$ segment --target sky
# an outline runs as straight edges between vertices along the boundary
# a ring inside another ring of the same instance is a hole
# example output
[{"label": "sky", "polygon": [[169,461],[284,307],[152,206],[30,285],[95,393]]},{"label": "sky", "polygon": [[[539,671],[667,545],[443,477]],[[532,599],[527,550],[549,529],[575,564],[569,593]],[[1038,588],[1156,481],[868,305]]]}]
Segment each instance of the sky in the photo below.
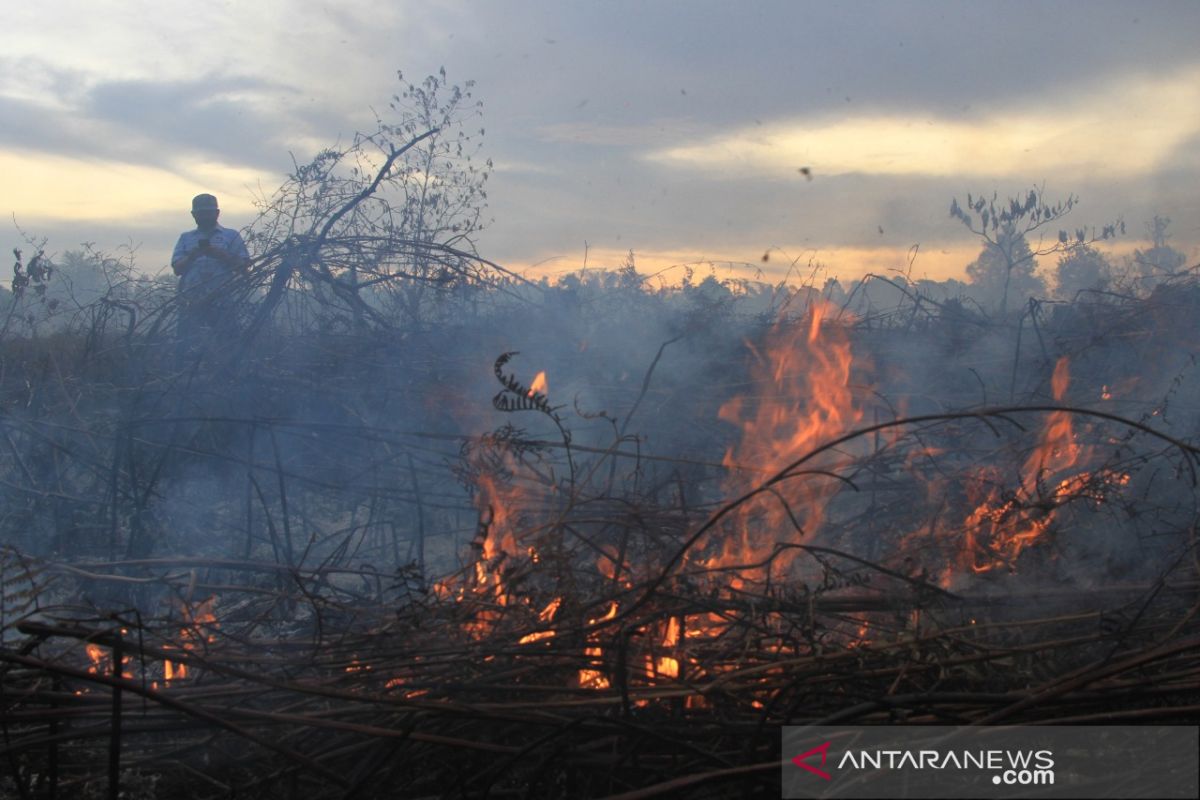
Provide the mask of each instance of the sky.
[{"label": "sky", "polygon": [[486,228],[475,241],[481,255],[518,271],[559,273],[620,264],[631,249],[641,272],[681,273],[681,266],[774,279],[791,266],[803,274],[815,264],[842,278],[906,269],[914,277],[959,277],[980,246],[948,213],[951,198],[997,192],[1003,198],[1039,185],[1050,199],[1080,198],[1066,225],[1100,225],[1122,216],[1130,233],[1112,252],[1145,246],[1145,223],[1157,214],[1171,217],[1171,244],[1200,262],[1200,3],[1193,2],[641,2],[384,2],[380,0],[217,2],[46,0],[7,7],[0,43],[0,198],[7,248],[45,237],[53,254],[90,242],[154,275],[165,271],[175,237],[188,226],[191,195],[207,190],[221,197],[223,223],[237,228],[253,220],[255,200],[271,193],[296,163],[373,127],[400,88],[397,72],[415,81],[444,67],[450,82],[475,81],[474,96],[483,102],[483,156],[493,160]]}]

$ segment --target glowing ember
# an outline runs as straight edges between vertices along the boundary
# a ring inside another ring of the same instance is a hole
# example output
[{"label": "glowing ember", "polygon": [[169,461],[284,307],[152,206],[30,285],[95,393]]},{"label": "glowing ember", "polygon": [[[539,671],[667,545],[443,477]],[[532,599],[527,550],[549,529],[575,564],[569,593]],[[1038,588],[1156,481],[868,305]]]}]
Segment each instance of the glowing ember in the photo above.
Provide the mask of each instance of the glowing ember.
[{"label": "glowing ember", "polygon": [[88,657],[92,664],[88,669],[88,672],[94,674],[105,671],[103,668],[107,659],[107,653],[103,648],[97,645],[89,643],[85,646],[85,650]]},{"label": "glowing ember", "polygon": [[[589,669],[581,669],[578,678],[580,688],[607,689],[610,685],[608,678],[601,671]],[[600,659],[604,653],[598,643],[599,638],[597,632],[588,636],[589,645],[584,649],[584,655],[590,659]],[[608,611],[605,615],[597,619],[588,620],[589,625],[595,624],[615,618],[618,610],[617,602],[612,602]]]},{"label": "glowing ember", "polygon": [[[184,624],[180,631],[180,645],[184,651],[196,651],[204,645],[215,640],[213,629],[220,627],[213,609],[217,598],[211,596],[196,604],[183,603],[180,608]],[[171,681],[177,681],[188,677],[188,664],[165,660],[163,666],[165,685],[170,686]],[[164,645],[164,649],[171,649],[170,645]]]},{"label": "glowing ember", "polygon": [[[673,652],[679,644],[681,624],[678,617],[671,617],[668,623],[667,629],[662,642],[663,648]],[[657,674],[678,679],[680,671],[679,661],[674,656],[662,656],[658,659],[657,668]]]},{"label": "glowing ember", "polygon": [[562,597],[556,597],[539,613],[538,617],[539,621],[546,622],[552,621],[561,605],[562,601]]},{"label": "glowing ember", "polygon": [[854,639],[846,646],[849,648],[862,647],[870,644],[869,631],[870,633],[870,621],[863,615],[851,615],[860,621]]},{"label": "glowing ember", "polygon": [[[89,642],[84,648],[90,663],[87,669],[89,674],[106,675],[110,674],[112,669],[111,654],[104,647]],[[122,669],[121,677],[128,679],[134,678],[132,672],[123,668],[131,663],[131,656],[124,656],[121,660]],[[77,695],[87,693],[87,689],[75,691]],[[128,633],[123,628],[122,633]]]}]

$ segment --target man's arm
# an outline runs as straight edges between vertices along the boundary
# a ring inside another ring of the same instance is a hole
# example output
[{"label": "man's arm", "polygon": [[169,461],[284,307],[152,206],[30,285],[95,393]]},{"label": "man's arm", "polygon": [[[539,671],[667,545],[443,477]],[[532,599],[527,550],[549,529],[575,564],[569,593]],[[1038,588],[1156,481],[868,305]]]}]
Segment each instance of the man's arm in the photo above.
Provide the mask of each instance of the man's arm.
[{"label": "man's arm", "polygon": [[227,249],[220,253],[223,261],[233,272],[243,272],[247,270],[251,262],[249,252],[243,240],[238,232],[232,231],[232,236],[227,245]]},{"label": "man's arm", "polygon": [[205,254],[210,249],[206,240],[198,246],[188,250],[185,241],[185,236],[181,236],[174,249],[171,265],[174,275],[181,276],[189,269],[196,259]]}]

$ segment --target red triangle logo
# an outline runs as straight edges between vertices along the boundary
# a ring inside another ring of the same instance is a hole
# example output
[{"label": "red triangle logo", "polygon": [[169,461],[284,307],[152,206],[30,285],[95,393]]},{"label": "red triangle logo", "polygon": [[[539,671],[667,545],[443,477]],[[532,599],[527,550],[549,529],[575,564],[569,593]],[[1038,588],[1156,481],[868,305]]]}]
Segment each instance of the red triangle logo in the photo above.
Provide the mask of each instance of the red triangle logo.
[{"label": "red triangle logo", "polygon": [[799,755],[792,758],[791,762],[796,766],[822,778],[827,781],[831,780],[831,775],[827,772],[805,763],[805,759],[819,753],[821,766],[825,765],[828,753],[831,742],[828,741],[823,744],[813,748]]}]

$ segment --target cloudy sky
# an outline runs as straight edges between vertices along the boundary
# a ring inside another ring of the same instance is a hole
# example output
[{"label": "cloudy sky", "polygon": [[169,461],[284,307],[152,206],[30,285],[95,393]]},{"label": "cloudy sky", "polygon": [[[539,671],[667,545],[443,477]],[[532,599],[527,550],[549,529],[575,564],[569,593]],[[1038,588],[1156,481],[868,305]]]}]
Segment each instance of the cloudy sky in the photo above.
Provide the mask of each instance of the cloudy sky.
[{"label": "cloudy sky", "polygon": [[1044,184],[1048,197],[1080,196],[1072,226],[1126,219],[1130,235],[1122,247],[1139,246],[1144,222],[1157,213],[1172,217],[1173,244],[1200,261],[1200,3],[1186,2],[637,2],[387,2],[379,0],[219,2],[45,0],[6,7],[0,41],[0,207],[7,216],[5,247],[21,244],[15,223],[60,253],[88,240],[111,252],[134,244],[138,264],[151,274],[163,269],[176,235],[189,224],[188,201],[199,190],[221,196],[224,222],[239,227],[252,219],[254,198],[277,187],[293,162],[370,128],[399,88],[396,72],[415,79],[444,67],[451,82],[474,80],[484,107],[484,152],[497,166],[489,184],[489,228],[477,238],[481,254],[515,268],[567,272],[583,265],[614,265],[632,248],[643,272],[696,262],[745,262],[769,271],[816,261],[843,277],[900,268],[917,244],[914,276],[954,277],[979,248],[946,213],[952,196],[997,191],[1003,196]]}]

